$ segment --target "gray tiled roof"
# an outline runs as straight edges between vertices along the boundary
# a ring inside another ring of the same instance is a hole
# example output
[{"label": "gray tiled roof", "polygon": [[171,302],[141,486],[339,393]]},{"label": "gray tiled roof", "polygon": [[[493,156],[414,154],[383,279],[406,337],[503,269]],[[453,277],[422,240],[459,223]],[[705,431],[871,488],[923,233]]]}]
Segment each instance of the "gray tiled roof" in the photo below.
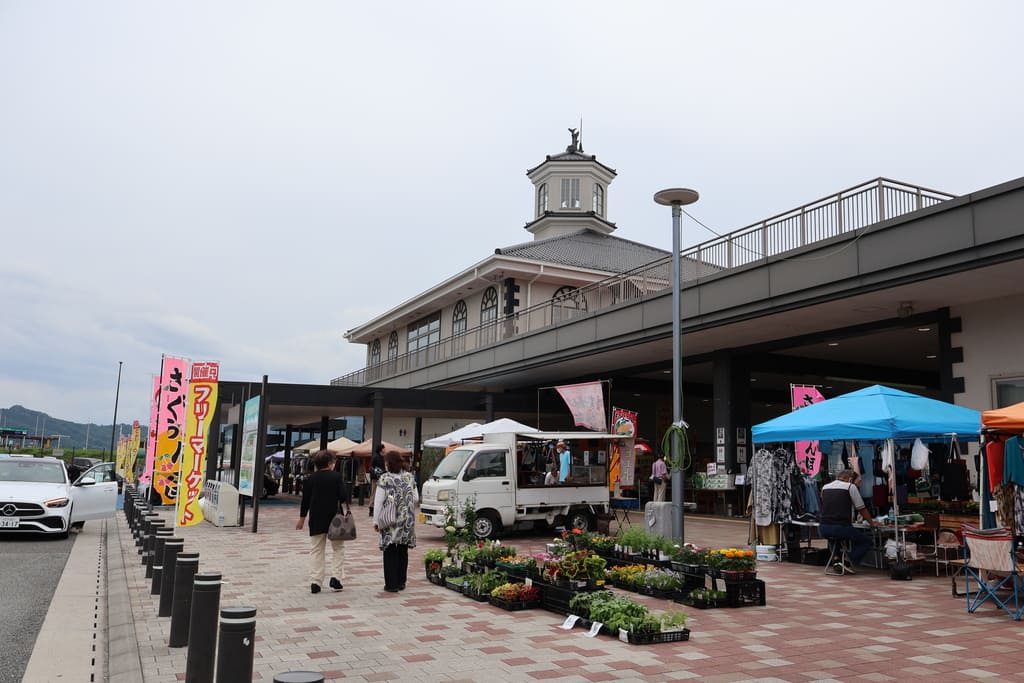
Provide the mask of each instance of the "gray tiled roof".
[{"label": "gray tiled roof", "polygon": [[495,250],[496,254],[614,273],[622,273],[668,256],[670,252],[639,243],[587,229],[555,237],[527,242]]},{"label": "gray tiled roof", "polygon": [[596,160],[596,156],[586,154],[581,151],[573,151],[567,149],[565,152],[553,155],[547,155],[545,161],[538,165],[527,170],[526,174],[529,175],[545,163],[553,161],[566,162],[592,162],[605,169],[613,175],[617,175],[617,172],[612,168]]}]

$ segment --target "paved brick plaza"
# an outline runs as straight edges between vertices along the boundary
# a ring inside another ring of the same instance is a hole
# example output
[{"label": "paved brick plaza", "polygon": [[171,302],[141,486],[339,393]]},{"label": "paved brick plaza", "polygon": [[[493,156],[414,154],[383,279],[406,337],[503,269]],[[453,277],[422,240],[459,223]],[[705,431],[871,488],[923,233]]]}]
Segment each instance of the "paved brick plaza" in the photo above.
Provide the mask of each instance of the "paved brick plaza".
[{"label": "paved brick plaza", "polygon": [[[580,629],[561,631],[562,617],[543,610],[506,612],[425,582],[421,559],[423,549],[442,545],[439,531],[420,527],[420,546],[411,553],[409,589],[399,594],[384,593],[381,559],[365,508],[354,508],[361,538],[347,545],[347,573],[344,592],[310,595],[307,574],[308,532],[294,530],[298,506],[283,504],[285,499],[260,508],[258,535],[241,528],[219,529],[209,524],[177,531],[185,540],[185,550],[201,553],[200,570],[223,572],[222,606],[257,606],[258,612],[254,680],[271,681],[276,674],[292,670],[321,671],[327,680],[376,681],[524,681],[546,679],[573,681],[637,680],[778,681],[935,681],[1024,678],[1020,663],[1024,624],[992,609],[967,615],[963,599],[951,598],[948,579],[918,574],[911,582],[892,581],[882,572],[866,569],[854,576],[825,577],[821,568],[785,563],[760,565],[759,578],[765,579],[768,607],[704,610],[689,609],[690,642],[642,646],[630,645],[602,636],[590,639]],[[129,591],[146,683],[171,683],[184,679],[186,651],[166,647],[170,619],[156,617],[158,599],[151,595],[123,515],[115,526],[128,568]],[[746,524],[691,516],[686,521],[687,541],[717,546],[745,545]],[[505,540],[523,551],[538,551],[548,539],[542,536],[516,536]],[[657,609],[682,607],[673,603],[631,595]]]}]

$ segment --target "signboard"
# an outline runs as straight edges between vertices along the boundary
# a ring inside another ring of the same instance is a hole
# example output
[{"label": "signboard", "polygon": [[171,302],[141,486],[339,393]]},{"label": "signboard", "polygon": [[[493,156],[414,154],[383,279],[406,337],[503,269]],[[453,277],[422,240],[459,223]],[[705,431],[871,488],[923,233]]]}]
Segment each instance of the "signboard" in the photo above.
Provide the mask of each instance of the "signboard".
[{"label": "signboard", "polygon": [[189,379],[184,452],[180,471],[179,492],[175,520],[175,526],[189,526],[199,524],[204,518],[199,503],[199,497],[205,478],[206,458],[209,442],[209,430],[217,400],[219,366],[216,362],[192,363]]},{"label": "signboard", "polygon": [[238,490],[241,495],[254,496],[254,481],[256,468],[257,446],[257,440],[259,428],[260,404],[260,396],[255,396],[246,401],[244,408],[242,443],[240,452],[239,469],[239,481]]},{"label": "signboard", "polygon": [[179,471],[182,454],[182,437],[185,417],[187,360],[165,356],[162,365],[159,406],[157,422],[158,427],[153,474],[153,487],[160,498],[160,504],[171,505],[177,501]]},{"label": "signboard", "polygon": [[631,487],[635,485],[635,452],[634,448],[637,420],[636,412],[613,407],[612,417],[613,433],[624,437],[623,439],[614,441],[611,446],[611,459],[609,465],[609,489],[614,490],[616,482],[621,487]]}]

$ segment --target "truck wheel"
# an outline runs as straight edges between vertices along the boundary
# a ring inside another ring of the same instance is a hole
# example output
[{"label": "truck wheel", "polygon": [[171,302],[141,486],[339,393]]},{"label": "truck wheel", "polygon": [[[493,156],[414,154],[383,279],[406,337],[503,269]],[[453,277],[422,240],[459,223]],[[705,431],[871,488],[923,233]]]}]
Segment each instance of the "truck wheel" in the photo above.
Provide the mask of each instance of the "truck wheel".
[{"label": "truck wheel", "polygon": [[478,513],[475,522],[473,530],[476,537],[482,539],[492,539],[497,537],[500,533],[502,529],[502,525],[500,519],[496,513],[492,511],[486,510]]},{"label": "truck wheel", "polygon": [[596,520],[593,514],[586,510],[573,510],[568,517],[569,528],[577,528],[584,532],[592,530],[596,527]]}]

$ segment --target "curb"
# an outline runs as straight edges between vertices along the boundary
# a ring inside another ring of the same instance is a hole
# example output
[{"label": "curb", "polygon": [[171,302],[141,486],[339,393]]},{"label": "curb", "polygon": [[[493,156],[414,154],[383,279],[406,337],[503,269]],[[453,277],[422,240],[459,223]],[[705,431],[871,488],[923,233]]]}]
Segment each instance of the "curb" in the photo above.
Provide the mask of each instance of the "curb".
[{"label": "curb", "polygon": [[106,577],[107,591],[107,633],[106,652],[108,679],[109,683],[140,683],[144,678],[135,626],[135,622],[127,589],[127,572],[116,519],[105,524],[105,538],[107,549]]}]

